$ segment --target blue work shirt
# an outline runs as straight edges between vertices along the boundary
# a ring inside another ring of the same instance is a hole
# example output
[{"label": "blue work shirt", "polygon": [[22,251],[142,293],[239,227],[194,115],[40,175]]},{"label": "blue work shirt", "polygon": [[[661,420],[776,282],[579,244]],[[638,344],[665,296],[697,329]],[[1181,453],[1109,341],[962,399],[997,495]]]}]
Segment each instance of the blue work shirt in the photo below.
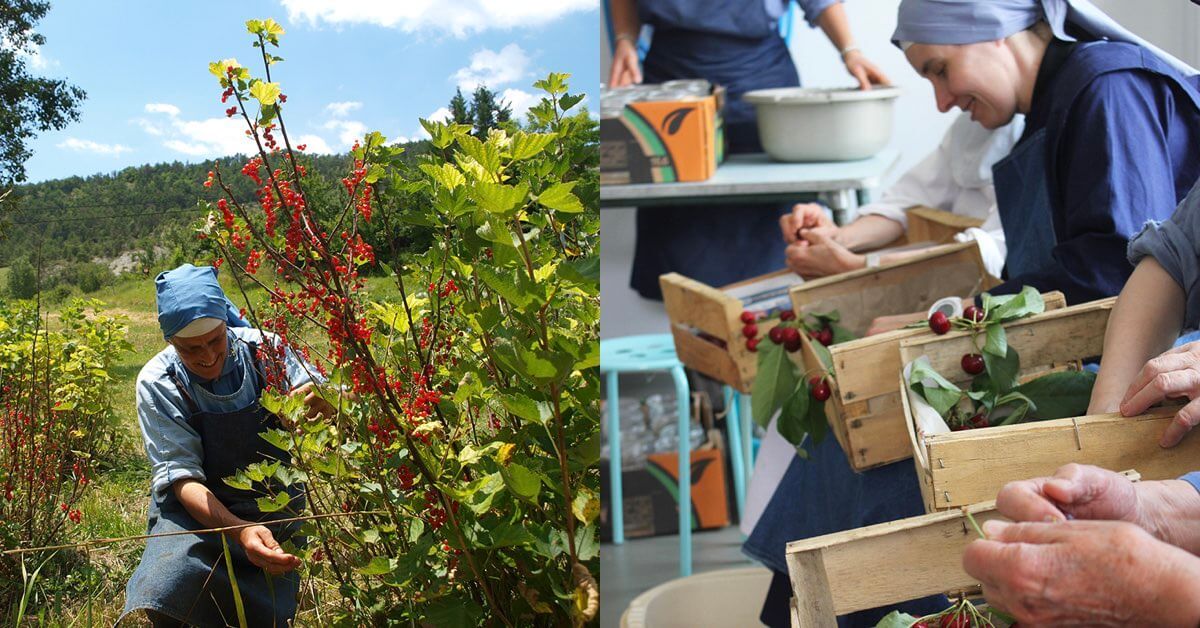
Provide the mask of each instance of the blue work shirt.
[{"label": "blue work shirt", "polygon": [[[1031,109],[1026,118],[1025,138],[1046,127],[1047,135],[1047,182],[1056,242],[1050,266],[1008,278],[990,292],[994,294],[1016,293],[1025,284],[1043,291],[1061,290],[1072,304],[1118,295],[1133,270],[1125,255],[1130,240],[1148,220],[1166,220],[1200,175],[1200,111],[1179,85],[1164,76],[1140,70],[1122,70],[1100,74],[1082,90],[1072,104],[1055,101],[1055,79],[1081,71],[1072,46],[1056,40],[1051,43],[1037,79]],[[1062,124],[1047,124],[1053,109],[1068,106],[1068,115],[1057,118]],[[1064,55],[1056,67],[1052,60],[1055,54]],[[1196,86],[1196,77],[1181,79]]]},{"label": "blue work shirt", "polygon": [[[183,387],[202,411],[221,413],[235,412],[247,407],[258,398],[252,371],[253,359],[248,343],[263,344],[263,332],[250,328],[227,328],[228,349],[221,374],[211,382],[199,382],[182,363],[174,346],[169,345],[148,362],[139,373],[136,383],[136,400],[139,422],[151,468],[152,491],[160,494],[176,481],[189,478],[203,481],[207,479],[202,469],[203,451],[199,435],[187,422],[190,413],[188,407],[168,373],[168,367],[172,366]],[[292,389],[321,377],[315,368],[299,359],[289,347],[285,352],[286,370]],[[278,339],[271,333],[268,338]]]},{"label": "blue work shirt", "polygon": [[[786,10],[790,0],[638,0],[637,6],[640,22],[653,26],[657,30],[674,29],[750,39],[761,39],[777,33],[779,20]],[[796,0],[810,26],[816,26],[820,15],[827,7],[842,0]]]}]

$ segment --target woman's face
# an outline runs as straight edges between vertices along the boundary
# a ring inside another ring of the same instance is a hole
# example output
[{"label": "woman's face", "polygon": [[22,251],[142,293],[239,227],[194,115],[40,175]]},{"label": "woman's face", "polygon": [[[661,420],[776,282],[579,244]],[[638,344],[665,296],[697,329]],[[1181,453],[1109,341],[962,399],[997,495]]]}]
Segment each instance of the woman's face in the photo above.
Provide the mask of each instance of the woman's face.
[{"label": "woman's face", "polygon": [[222,371],[228,348],[226,332],[226,326],[223,322],[218,327],[203,335],[189,338],[172,338],[171,343],[176,349],[181,360],[187,369],[204,381],[210,381],[216,379]]},{"label": "woman's face", "polygon": [[963,45],[946,45],[912,44],[904,54],[916,71],[932,83],[939,112],[946,112],[955,107],[969,113],[974,121],[989,129],[999,128],[1009,123],[1018,111],[1018,88],[1021,82],[1015,59],[1004,40]]}]

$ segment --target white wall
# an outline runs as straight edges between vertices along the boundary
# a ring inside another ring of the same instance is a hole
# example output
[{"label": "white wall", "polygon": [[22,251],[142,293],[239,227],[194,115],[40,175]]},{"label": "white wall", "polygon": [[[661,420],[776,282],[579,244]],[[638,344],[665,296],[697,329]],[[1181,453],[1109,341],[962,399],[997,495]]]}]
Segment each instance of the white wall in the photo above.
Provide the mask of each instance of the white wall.
[{"label": "white wall", "polygon": [[[910,68],[901,52],[890,43],[899,0],[853,0],[846,3],[846,8],[858,45],[904,92],[897,102],[895,131],[890,146],[900,151],[901,161],[885,180],[885,186],[934,148],[956,113],[944,114],[937,112],[931,87]],[[602,209],[601,214],[602,247],[601,252],[601,338],[640,333],[668,332],[668,322],[660,303],[643,300],[627,286],[635,236],[633,209]],[[1096,4],[1128,28],[1187,62],[1200,68],[1200,8],[1186,0],[1096,0]],[[810,29],[804,21],[797,20],[792,35],[792,50],[804,86],[852,86],[853,82],[844,70],[837,53],[819,29]],[[602,77],[606,78],[610,55],[604,27],[601,23]]]}]

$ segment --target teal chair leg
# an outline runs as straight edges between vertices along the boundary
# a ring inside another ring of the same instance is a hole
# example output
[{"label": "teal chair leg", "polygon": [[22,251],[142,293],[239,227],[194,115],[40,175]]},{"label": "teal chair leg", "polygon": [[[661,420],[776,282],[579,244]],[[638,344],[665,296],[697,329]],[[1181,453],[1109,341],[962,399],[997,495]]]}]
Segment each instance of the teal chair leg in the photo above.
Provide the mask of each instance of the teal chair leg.
[{"label": "teal chair leg", "polygon": [[618,545],[624,543],[622,483],[621,435],[620,428],[618,386],[618,374],[615,370],[607,372],[608,430],[610,449],[610,504],[612,509],[613,543]]},{"label": "teal chair leg", "polygon": [[740,423],[742,419],[734,402],[734,390],[728,386],[723,386],[724,405],[726,412],[728,446],[731,456],[731,462],[737,513],[739,522],[744,515],[745,485],[745,471],[741,441],[741,432]]},{"label": "teal chair leg", "polygon": [[692,547],[691,543],[692,525],[690,442],[689,434],[690,428],[690,395],[688,383],[683,368],[677,366],[670,370],[675,383],[678,406],[679,428],[679,448],[678,491],[680,540],[680,576],[685,577],[692,574]]},{"label": "teal chair leg", "polygon": [[748,394],[742,394],[734,392],[739,399],[739,415],[748,418],[741,422],[743,456],[743,460],[745,465],[745,478],[748,483],[753,473],[754,461],[754,456],[752,448],[752,415],[751,396]]}]

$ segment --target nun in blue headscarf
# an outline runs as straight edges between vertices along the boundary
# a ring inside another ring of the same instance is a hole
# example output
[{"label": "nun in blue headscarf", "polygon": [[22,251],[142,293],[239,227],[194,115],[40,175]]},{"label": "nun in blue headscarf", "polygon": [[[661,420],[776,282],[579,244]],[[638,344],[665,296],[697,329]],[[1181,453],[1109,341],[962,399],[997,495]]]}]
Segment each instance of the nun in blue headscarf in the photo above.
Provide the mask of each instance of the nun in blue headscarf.
[{"label": "nun in blue headscarf", "polygon": [[[156,277],[158,320],[168,346],[148,362],[138,375],[136,389],[138,417],[151,469],[151,497],[147,533],[156,534],[258,523],[227,534],[237,582],[250,626],[288,625],[294,617],[299,584],[299,559],[281,547],[280,542],[301,543],[293,525],[271,524],[270,520],[295,516],[305,507],[299,485],[286,489],[294,497],[285,509],[268,515],[259,510],[255,499],[260,493],[233,488],[222,480],[255,462],[288,459],[287,453],[264,441],[259,434],[281,425],[278,417],[265,411],[259,401],[267,380],[257,347],[279,339],[249,327],[218,284],[216,269],[186,264]],[[210,534],[159,536],[149,539],[139,565],[128,584],[124,615],[143,609],[154,625],[226,626],[237,614],[220,535]],[[312,391],[317,375],[314,368],[284,349],[284,379],[277,387],[304,396],[311,410],[332,413],[333,409]]]},{"label": "nun in blue headscarf", "polygon": [[[1019,113],[1025,114],[1025,131],[1010,155],[993,166],[993,181],[1008,250],[1004,280],[992,293],[1012,293],[1029,284],[1042,291],[1062,290],[1071,304],[1117,295],[1133,270],[1124,255],[1129,241],[1148,220],[1165,220],[1200,175],[1200,82],[1196,70],[1136,37],[1084,0],[902,0],[894,39],[916,71],[932,83],[940,111],[960,108],[985,127],[998,129]],[[782,574],[784,545],[789,541],[921,514],[923,510],[913,466],[908,460],[855,475],[833,438],[810,450],[811,461],[795,459],[743,549]],[[778,576],[763,610],[770,625],[784,625],[788,585]],[[870,625],[873,616],[859,616],[842,624]]]}]

